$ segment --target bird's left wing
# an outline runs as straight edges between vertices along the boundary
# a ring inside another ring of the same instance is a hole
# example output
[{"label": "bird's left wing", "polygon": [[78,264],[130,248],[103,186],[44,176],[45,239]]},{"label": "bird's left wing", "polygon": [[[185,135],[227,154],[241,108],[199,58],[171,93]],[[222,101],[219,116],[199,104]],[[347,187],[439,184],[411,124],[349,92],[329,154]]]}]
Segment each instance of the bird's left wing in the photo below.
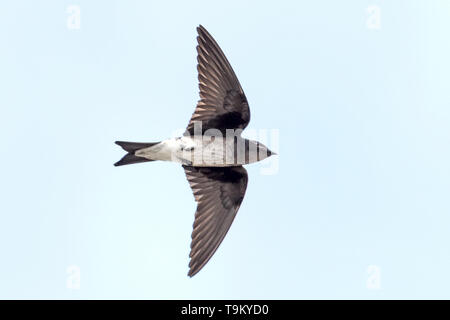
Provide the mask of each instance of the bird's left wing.
[{"label": "bird's left wing", "polygon": [[201,167],[183,166],[188,180],[193,191],[194,197],[198,204],[193,227],[189,267],[190,269],[188,275],[191,277],[201,270],[215,252],[221,243],[229,229],[244,197],[248,180],[247,170],[241,166],[235,167]]}]

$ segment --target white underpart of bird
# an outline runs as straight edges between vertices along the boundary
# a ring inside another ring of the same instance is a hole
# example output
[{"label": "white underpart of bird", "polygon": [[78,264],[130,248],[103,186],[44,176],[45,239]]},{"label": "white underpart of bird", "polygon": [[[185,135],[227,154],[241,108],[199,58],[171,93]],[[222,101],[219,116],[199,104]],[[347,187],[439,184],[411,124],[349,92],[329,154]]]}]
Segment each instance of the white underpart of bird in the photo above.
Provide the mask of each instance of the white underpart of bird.
[{"label": "white underpart of bird", "polygon": [[223,167],[241,165],[261,161],[269,156],[268,149],[263,145],[255,141],[245,139],[239,136],[233,138],[216,136],[201,136],[197,137],[183,136],[162,141],[152,146],[135,151],[136,156],[145,158],[149,160],[154,160],[169,161],[199,167]]}]

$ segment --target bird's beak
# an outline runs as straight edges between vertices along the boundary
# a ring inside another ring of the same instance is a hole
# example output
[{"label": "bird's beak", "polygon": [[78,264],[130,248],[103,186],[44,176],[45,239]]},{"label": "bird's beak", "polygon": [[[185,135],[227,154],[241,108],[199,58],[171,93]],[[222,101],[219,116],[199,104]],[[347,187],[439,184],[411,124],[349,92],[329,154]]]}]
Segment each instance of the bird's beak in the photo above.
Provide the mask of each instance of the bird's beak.
[{"label": "bird's beak", "polygon": [[275,155],[279,155],[277,153],[270,150],[269,149],[270,155],[270,156]]}]

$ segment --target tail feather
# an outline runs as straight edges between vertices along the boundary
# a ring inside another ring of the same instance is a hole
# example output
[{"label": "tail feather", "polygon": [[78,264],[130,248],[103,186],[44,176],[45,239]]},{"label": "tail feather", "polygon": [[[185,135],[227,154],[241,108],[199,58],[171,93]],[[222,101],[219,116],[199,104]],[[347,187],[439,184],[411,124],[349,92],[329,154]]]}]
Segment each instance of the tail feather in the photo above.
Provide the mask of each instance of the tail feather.
[{"label": "tail feather", "polygon": [[115,143],[122,147],[124,150],[128,152],[122,159],[113,165],[118,166],[137,163],[155,161],[153,160],[142,157],[137,156],[136,157],[135,152],[141,149],[153,146],[159,143],[160,142],[150,143],[140,143],[120,141],[116,141]]},{"label": "tail feather", "polygon": [[155,161],[141,157],[135,156],[134,154],[128,153],[119,161],[114,164],[114,166],[119,166],[124,165],[137,163]]},{"label": "tail feather", "polygon": [[132,153],[140,149],[150,147],[155,145],[159,143],[160,142],[148,143],[142,143],[132,142],[120,141],[116,141],[115,143],[120,146],[126,151]]}]

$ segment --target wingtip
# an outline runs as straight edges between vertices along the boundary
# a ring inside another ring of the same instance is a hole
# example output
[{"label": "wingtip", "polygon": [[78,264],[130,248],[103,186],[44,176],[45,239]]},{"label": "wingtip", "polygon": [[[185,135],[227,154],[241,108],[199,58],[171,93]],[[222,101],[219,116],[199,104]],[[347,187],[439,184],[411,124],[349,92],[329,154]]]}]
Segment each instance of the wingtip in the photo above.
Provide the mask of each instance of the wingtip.
[{"label": "wingtip", "polygon": [[192,278],[194,276],[198,273],[199,270],[194,271],[193,269],[190,269],[188,273],[187,272],[188,277]]},{"label": "wingtip", "polygon": [[208,34],[208,32],[204,26],[200,24],[199,24],[197,28],[196,27],[197,31],[197,32],[199,35],[204,34]]},{"label": "wingtip", "polygon": [[[189,264],[189,270],[187,275],[191,278],[197,274],[202,268],[202,266],[200,267],[197,265],[193,263],[192,256],[192,249],[189,255],[190,259]],[[191,249],[192,247],[192,242],[191,244]]]}]

